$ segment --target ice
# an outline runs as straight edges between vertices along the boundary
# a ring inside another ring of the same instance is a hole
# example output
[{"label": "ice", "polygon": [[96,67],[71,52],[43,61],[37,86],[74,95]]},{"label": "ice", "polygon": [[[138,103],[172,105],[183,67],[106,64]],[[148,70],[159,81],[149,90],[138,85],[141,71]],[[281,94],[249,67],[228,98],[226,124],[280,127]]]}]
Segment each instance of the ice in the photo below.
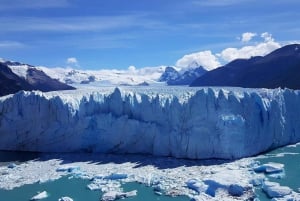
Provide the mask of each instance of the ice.
[{"label": "ice", "polygon": [[232,184],[228,187],[228,191],[230,195],[235,196],[242,196],[245,190],[242,186],[236,184]]},{"label": "ice", "polygon": [[264,164],[254,168],[254,171],[257,172],[263,172],[269,174],[280,173],[284,171],[284,164],[270,162],[265,164]]},{"label": "ice", "polygon": [[57,200],[59,201],[73,201],[73,199],[69,197],[62,197]]},{"label": "ice", "polygon": [[17,165],[14,163],[10,163],[10,165],[9,163],[7,167],[10,168],[15,168]]},{"label": "ice", "polygon": [[104,179],[112,180],[116,180],[125,179],[128,177],[127,174],[115,173],[112,174],[104,177]]},{"label": "ice", "polygon": [[187,187],[197,192],[197,193],[206,192],[207,188],[208,190],[208,185],[205,184],[201,181],[199,181],[195,179],[191,179],[186,182]]},{"label": "ice", "polygon": [[31,198],[30,200],[39,200],[47,198],[49,196],[47,192],[45,191],[43,191],[39,193]]},{"label": "ice", "polygon": [[280,186],[280,184],[273,182],[265,181],[263,184],[262,188],[267,195],[271,198],[278,197],[283,197],[292,193],[292,191],[289,187],[285,186]]},{"label": "ice", "polygon": [[128,197],[132,197],[137,195],[137,191],[135,190],[128,192],[122,192],[110,191],[103,194],[101,201],[113,201],[119,199],[123,199]]},{"label": "ice", "polygon": [[272,198],[272,200],[270,201],[300,201],[300,194],[298,193],[292,192],[292,193],[281,198]]},{"label": "ice", "polygon": [[[243,159],[232,162],[220,163],[215,164],[215,161],[209,161],[203,165],[201,161],[193,160],[187,160],[164,157],[158,157],[134,155],[105,155],[96,153],[82,154],[46,154],[38,159],[19,164],[17,168],[10,169],[6,166],[0,166],[0,189],[10,189],[21,186],[25,184],[31,184],[41,181],[54,180],[67,175],[73,175],[73,173],[67,171],[69,167],[77,167],[85,174],[81,175],[92,182],[87,186],[91,190],[98,190],[104,192],[114,191],[123,193],[122,184],[130,182],[137,182],[152,187],[158,193],[172,196],[185,195],[199,199],[211,197],[203,192],[199,193],[187,187],[188,180],[192,185],[192,178],[196,181],[203,183],[207,180],[214,180],[227,188],[216,190],[214,200],[241,200],[245,200],[253,195],[252,189],[247,187],[252,176],[250,173],[252,161],[251,159]],[[233,183],[243,187],[245,191],[241,197],[230,195],[228,189]],[[119,180],[109,180],[104,178],[116,173],[121,174],[126,174],[127,178]],[[65,169],[65,171],[56,171],[59,169]]]},{"label": "ice", "polygon": [[266,89],[216,88],[154,87],[123,87],[115,89],[113,86],[89,89],[83,89],[72,91],[43,93],[39,92],[20,92],[16,94],[0,98],[0,135],[1,139],[0,150],[11,150],[49,152],[70,152],[129,153],[148,154],[160,156],[171,156],[179,158],[202,159],[216,158],[225,159],[234,159],[254,155],[284,145],[298,142],[300,138],[300,92],[287,89],[278,89],[270,90]]}]

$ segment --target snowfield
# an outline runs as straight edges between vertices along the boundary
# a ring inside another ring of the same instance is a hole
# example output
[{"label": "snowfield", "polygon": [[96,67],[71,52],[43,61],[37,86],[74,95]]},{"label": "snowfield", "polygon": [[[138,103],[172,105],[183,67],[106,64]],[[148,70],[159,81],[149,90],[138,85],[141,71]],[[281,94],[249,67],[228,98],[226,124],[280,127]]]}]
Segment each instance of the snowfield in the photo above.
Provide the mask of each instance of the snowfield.
[{"label": "snowfield", "polygon": [[44,92],[22,92],[0,98],[0,150],[36,151],[45,152],[73,152],[124,153],[146,154],[194,159],[209,159],[213,158],[228,159],[234,159],[254,155],[283,145],[295,143],[300,141],[300,96],[299,91],[276,89],[272,90],[262,89],[220,88],[156,87],[94,87],[79,89],[74,91]]}]

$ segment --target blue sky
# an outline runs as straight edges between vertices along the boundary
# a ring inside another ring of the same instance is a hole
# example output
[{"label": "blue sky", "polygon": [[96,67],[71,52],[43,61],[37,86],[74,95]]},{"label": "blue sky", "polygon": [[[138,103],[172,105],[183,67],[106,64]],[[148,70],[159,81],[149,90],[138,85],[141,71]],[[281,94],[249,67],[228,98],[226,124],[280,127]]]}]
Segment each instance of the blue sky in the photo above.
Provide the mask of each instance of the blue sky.
[{"label": "blue sky", "polygon": [[[205,59],[212,55],[217,58],[217,64],[228,63],[231,51],[227,51],[227,55],[221,54],[229,48],[235,48],[241,56],[243,47],[262,48],[262,45],[271,41],[273,46],[285,44],[299,40],[300,32],[300,0],[266,0],[262,1],[252,0],[108,0],[4,0],[0,0],[0,57],[11,60],[19,61],[35,65],[42,65],[50,67],[62,67],[71,66],[84,69],[97,69],[108,68],[125,69],[132,65],[138,68],[149,66],[185,64],[192,57],[185,57],[184,62],[177,62],[185,55],[194,54],[198,52],[203,52],[201,59]],[[242,33],[248,33],[248,38],[243,38]]]}]

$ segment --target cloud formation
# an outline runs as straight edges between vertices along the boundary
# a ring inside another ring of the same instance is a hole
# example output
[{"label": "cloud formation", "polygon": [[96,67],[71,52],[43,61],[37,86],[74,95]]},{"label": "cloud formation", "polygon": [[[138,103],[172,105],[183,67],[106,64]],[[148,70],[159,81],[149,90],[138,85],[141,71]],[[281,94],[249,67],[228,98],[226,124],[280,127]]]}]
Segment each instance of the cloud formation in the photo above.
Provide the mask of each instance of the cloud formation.
[{"label": "cloud formation", "polygon": [[[192,64],[196,62],[208,70],[212,70],[216,68],[221,66],[221,63],[230,62],[236,59],[240,58],[247,59],[256,56],[264,56],[277,49],[282,45],[275,41],[271,34],[267,32],[263,32],[260,36],[264,41],[257,43],[253,45],[244,46],[240,48],[227,48],[218,53],[215,54],[210,51],[203,51],[185,55],[176,62],[176,66],[182,68],[187,68]],[[258,35],[255,33],[247,32],[242,34],[241,42],[249,42],[253,37]]]},{"label": "cloud formation", "polygon": [[218,55],[220,58],[227,62],[229,62],[235,59],[239,58],[243,58],[245,59],[250,58],[254,56],[264,56],[269,53],[281,47],[281,45],[273,39],[271,34],[267,32],[261,34],[261,38],[265,39],[264,40],[264,41],[254,45],[250,46],[246,46],[239,48],[227,48],[222,51]]},{"label": "cloud formation", "polygon": [[258,34],[250,32],[246,32],[242,34],[242,38],[241,39],[242,42],[248,42],[254,37]]},{"label": "cloud formation", "polygon": [[205,69],[210,70],[216,68],[221,65],[218,60],[216,56],[210,51],[209,50],[207,51],[203,51],[186,55],[185,55],[175,63],[177,67],[185,68],[190,67],[191,64],[196,62],[197,63],[205,68]]},{"label": "cloud formation", "polygon": [[70,65],[74,67],[80,67],[79,63],[77,59],[78,58],[72,57],[68,57],[70,58],[67,58],[66,62],[69,66]]}]

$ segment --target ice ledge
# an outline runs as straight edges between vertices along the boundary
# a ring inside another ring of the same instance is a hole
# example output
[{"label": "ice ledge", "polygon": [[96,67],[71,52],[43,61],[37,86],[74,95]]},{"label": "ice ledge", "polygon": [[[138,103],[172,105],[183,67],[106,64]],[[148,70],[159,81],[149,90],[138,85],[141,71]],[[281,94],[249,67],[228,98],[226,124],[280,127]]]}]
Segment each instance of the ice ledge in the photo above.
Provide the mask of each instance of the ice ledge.
[{"label": "ice ledge", "polygon": [[120,153],[138,153],[196,159],[218,158],[231,159],[254,155],[264,151],[288,144],[300,142],[300,96],[299,91],[284,89],[266,90],[268,89],[253,90],[237,88],[200,88],[166,87],[161,89],[145,88],[124,88],[120,89],[108,88],[100,88],[96,90],[78,90],[74,91],[45,93],[37,92],[22,92],[0,98],[0,150],[36,151],[47,152],[81,152]]}]

